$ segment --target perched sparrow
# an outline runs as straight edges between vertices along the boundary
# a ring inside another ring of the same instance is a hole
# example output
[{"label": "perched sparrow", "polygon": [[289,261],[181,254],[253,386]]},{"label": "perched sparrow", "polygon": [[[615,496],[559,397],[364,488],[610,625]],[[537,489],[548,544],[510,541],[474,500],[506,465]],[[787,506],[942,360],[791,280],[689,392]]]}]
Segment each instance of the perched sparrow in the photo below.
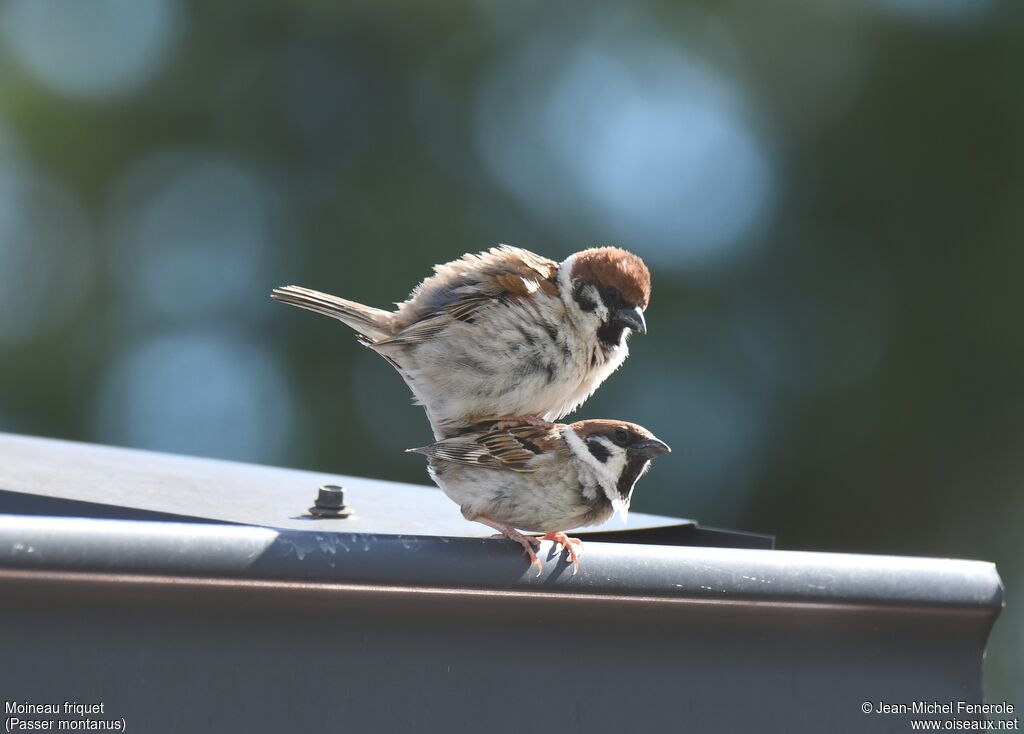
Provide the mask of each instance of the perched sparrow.
[{"label": "perched sparrow", "polygon": [[[640,425],[614,420],[584,420],[569,425],[551,424],[547,427],[510,419],[409,451],[427,455],[430,475],[448,497],[460,505],[465,518],[486,524],[522,545],[540,574],[542,566],[534,550],[542,538],[562,544],[574,564],[574,575],[579,567],[578,553],[579,539],[567,537],[564,530],[604,522],[616,511],[626,516],[636,481],[646,472],[652,459],[671,450]],[[517,529],[545,533],[540,539],[523,535]]]},{"label": "perched sparrow", "polygon": [[533,417],[538,424],[563,417],[585,401],[627,356],[627,337],[631,331],[647,332],[643,313],[650,298],[650,273],[641,258],[612,246],[576,252],[560,264],[519,248],[503,246],[434,267],[435,274],[423,281],[393,313],[293,285],[273,290],[272,298],[336,318],[357,331],[363,343],[383,356],[397,369],[425,409],[436,439],[454,436],[480,422],[496,418]]}]

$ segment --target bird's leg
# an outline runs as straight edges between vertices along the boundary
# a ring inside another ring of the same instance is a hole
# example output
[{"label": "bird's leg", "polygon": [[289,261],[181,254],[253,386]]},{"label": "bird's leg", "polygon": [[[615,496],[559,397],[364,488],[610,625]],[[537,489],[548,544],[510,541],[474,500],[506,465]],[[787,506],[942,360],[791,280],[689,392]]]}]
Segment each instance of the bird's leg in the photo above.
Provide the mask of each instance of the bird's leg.
[{"label": "bird's leg", "polygon": [[503,430],[528,425],[548,429],[563,427],[563,424],[554,423],[539,417],[530,415],[520,415],[516,416],[505,416],[494,420],[489,430]]},{"label": "bird's leg", "polygon": [[582,541],[578,538],[569,537],[563,532],[550,532],[540,537],[543,540],[549,540],[561,545],[567,553],[573,564],[574,568],[573,575],[577,575],[579,568],[579,555],[582,551]]},{"label": "bird's leg", "polygon": [[537,568],[537,576],[541,575],[543,568],[542,564],[535,552],[535,547],[539,548],[541,544],[540,540],[534,537],[524,535],[511,526],[503,523],[498,522],[484,516],[478,516],[473,519],[498,531],[503,536],[520,544],[524,549],[531,561],[531,564]]}]

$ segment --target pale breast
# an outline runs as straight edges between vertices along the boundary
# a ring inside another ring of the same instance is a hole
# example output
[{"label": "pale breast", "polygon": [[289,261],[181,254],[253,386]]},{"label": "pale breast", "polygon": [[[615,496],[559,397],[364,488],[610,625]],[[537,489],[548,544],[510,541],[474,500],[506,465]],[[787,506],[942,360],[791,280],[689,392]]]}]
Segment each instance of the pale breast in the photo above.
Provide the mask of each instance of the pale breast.
[{"label": "pale breast", "polygon": [[414,345],[399,360],[420,402],[424,404],[435,428],[443,428],[442,433],[483,420],[504,416],[527,415],[560,417],[590,394],[598,384],[593,382],[590,356],[576,330],[564,317],[564,307],[559,298],[542,295],[531,301],[496,302],[474,313],[471,320],[452,322],[430,340]]},{"label": "pale breast", "polygon": [[521,473],[473,467],[445,462],[433,462],[435,480],[449,498],[458,504],[467,520],[482,516],[531,532],[554,532],[605,522],[612,513],[611,505],[602,493],[584,492],[575,465],[558,462],[535,472]]}]

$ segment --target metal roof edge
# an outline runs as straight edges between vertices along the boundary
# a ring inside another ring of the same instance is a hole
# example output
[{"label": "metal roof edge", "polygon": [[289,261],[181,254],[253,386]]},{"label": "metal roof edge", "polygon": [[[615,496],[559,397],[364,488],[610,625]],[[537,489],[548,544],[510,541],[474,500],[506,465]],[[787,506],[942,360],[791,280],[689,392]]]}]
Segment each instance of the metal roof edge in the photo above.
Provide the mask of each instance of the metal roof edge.
[{"label": "metal roof edge", "polygon": [[615,544],[587,541],[578,576],[551,543],[543,545],[543,575],[536,577],[517,546],[501,539],[327,532],[304,532],[248,526],[0,515],[0,570],[0,583],[16,576],[59,573],[218,580],[231,583],[326,586],[462,593],[574,596],[748,605],[778,604],[817,607],[861,607],[916,610],[957,609],[980,612],[994,620],[1003,606],[1003,588],[994,564],[967,560],[789,551]]}]

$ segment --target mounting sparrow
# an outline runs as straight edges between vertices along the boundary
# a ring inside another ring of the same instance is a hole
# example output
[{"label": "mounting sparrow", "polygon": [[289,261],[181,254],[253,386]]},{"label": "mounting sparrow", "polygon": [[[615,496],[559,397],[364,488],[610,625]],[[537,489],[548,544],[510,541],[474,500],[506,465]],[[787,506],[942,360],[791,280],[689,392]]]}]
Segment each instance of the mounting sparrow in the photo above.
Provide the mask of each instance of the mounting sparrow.
[{"label": "mounting sparrow", "polygon": [[[579,569],[578,553],[581,540],[566,536],[565,530],[604,522],[616,511],[625,518],[636,482],[648,469],[652,459],[671,450],[640,425],[614,420],[585,420],[568,425],[560,424],[538,425],[528,421],[510,420],[498,422],[410,451],[428,456],[428,473],[448,497],[460,505],[465,518],[486,524],[522,546],[540,575],[542,567],[535,551],[541,540],[551,540],[561,545],[574,563],[574,575]],[[540,539],[522,534],[519,530],[545,533]]]},{"label": "mounting sparrow", "polygon": [[487,419],[525,417],[540,426],[565,416],[585,401],[628,355],[627,338],[632,331],[646,333],[644,313],[650,298],[650,273],[640,257],[611,246],[580,251],[559,263],[519,248],[500,246],[479,254],[471,254],[434,268],[435,274],[425,279],[393,313],[297,286],[276,288],[272,298],[335,318],[357,331],[361,342],[386,358],[399,372],[425,410],[437,440],[453,436]]}]

